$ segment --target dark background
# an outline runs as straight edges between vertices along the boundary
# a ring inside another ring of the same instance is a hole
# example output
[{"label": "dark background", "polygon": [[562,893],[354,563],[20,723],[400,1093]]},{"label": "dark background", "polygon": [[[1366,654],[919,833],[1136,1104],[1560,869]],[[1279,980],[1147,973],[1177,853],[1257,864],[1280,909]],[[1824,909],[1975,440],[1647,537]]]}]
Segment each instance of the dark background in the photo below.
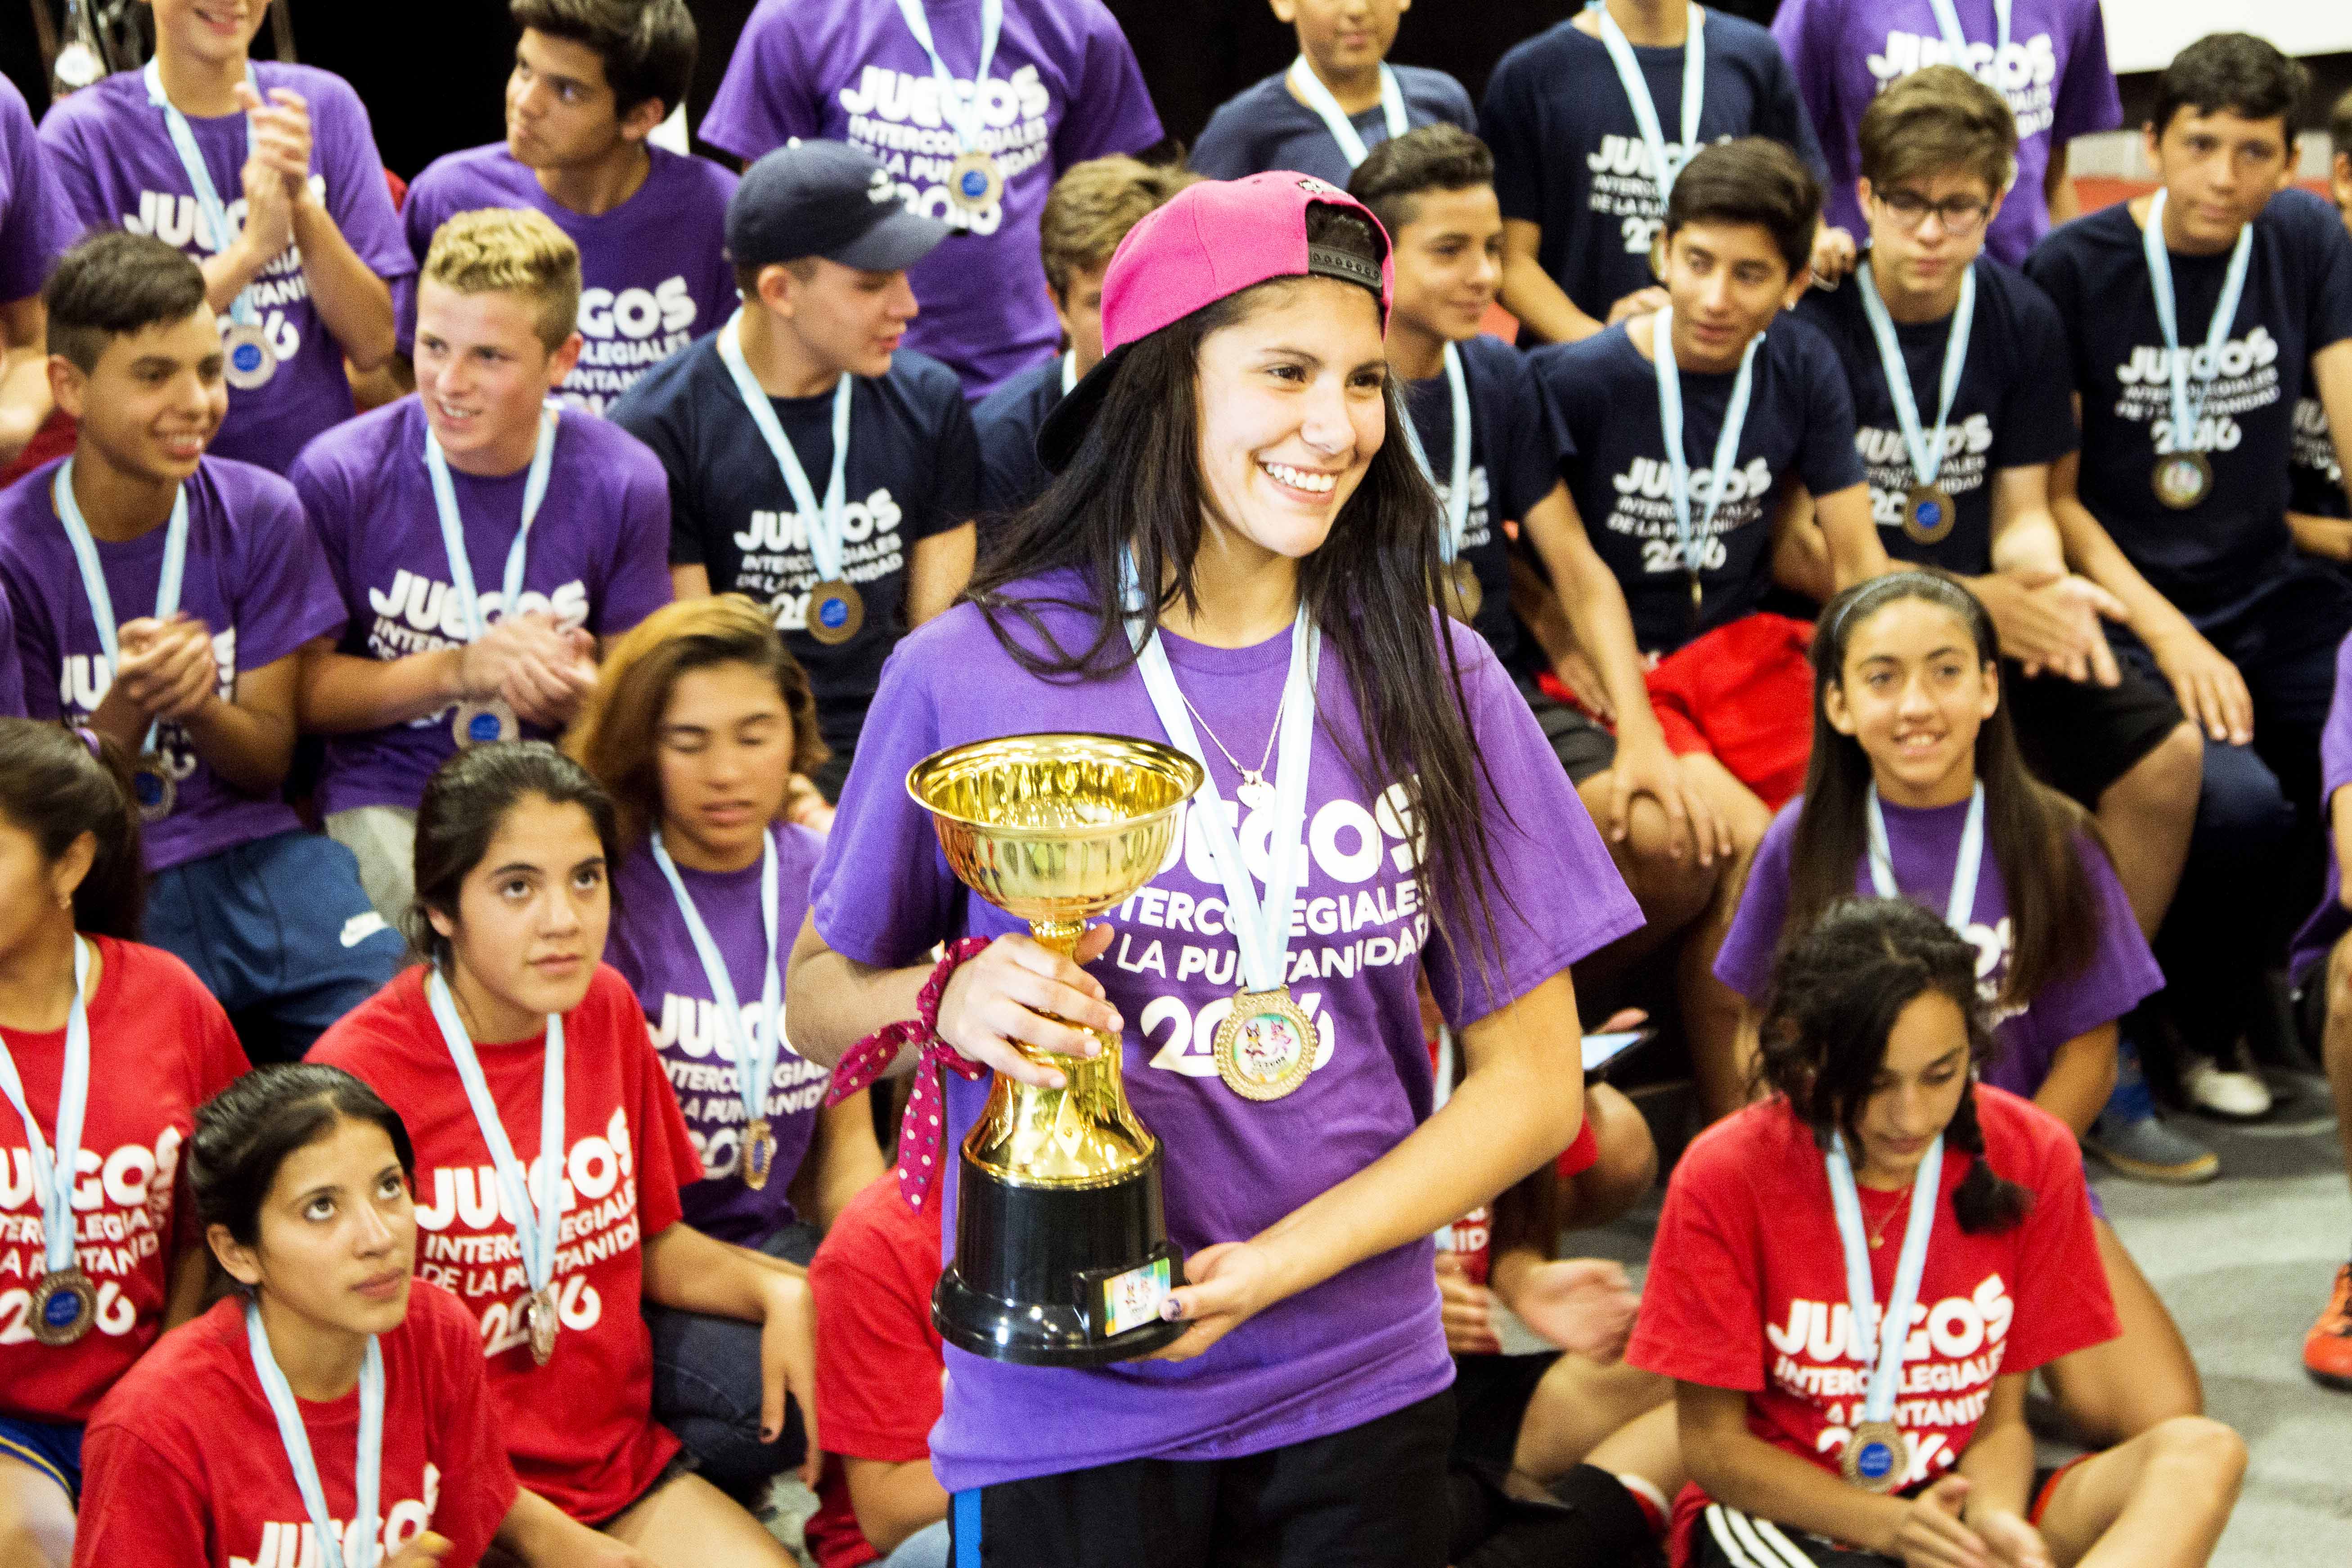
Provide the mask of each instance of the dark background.
[{"label": "dark background", "polygon": [[[412,177],[435,155],[502,136],[502,93],[513,37],[499,0],[398,0],[387,6],[345,0],[279,0],[289,5],[300,58],[340,73],[353,84],[369,108],[384,160],[396,173]],[[1217,104],[1241,88],[1287,65],[1296,43],[1263,0],[1109,0],[1133,47],[1162,119],[1171,135],[1192,141]],[[1404,15],[1393,58],[1448,69],[1479,100],[1490,69],[1507,48],[1579,9],[1581,0],[1425,0]],[[688,115],[698,124],[754,0],[692,0],[703,43]],[[0,68],[23,89],[37,119],[46,102],[26,0],[0,0]],[[2352,86],[2352,55],[2310,60],[2319,82],[2305,123],[2319,125],[2334,95]],[[2122,80],[2127,120],[2144,114],[2154,79],[2141,75]],[[1778,0],[1721,0],[1718,8],[1765,23]],[[269,50],[271,34],[264,28],[258,47]]]}]

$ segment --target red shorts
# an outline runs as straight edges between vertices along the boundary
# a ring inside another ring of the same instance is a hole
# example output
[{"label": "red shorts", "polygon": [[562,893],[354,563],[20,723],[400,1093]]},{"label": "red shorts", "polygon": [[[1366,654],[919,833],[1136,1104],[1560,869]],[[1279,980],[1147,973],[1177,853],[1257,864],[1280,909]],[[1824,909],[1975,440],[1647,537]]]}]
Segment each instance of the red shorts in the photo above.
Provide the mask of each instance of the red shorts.
[{"label": "red shorts", "polygon": [[1717,627],[1664,658],[1646,677],[1652,706],[1675,754],[1710,753],[1775,812],[1802,789],[1811,738],[1812,678],[1807,654],[1812,626],[1782,616],[1758,613]]}]

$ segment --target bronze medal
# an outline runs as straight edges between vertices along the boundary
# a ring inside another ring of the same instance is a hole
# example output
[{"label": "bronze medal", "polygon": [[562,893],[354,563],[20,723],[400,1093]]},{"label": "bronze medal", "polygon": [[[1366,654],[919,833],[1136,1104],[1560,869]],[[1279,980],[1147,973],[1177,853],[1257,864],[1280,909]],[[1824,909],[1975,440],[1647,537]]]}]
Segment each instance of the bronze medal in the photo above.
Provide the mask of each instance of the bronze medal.
[{"label": "bronze medal", "polygon": [[138,758],[132,772],[133,795],[142,821],[149,823],[161,821],[171,815],[176,804],[176,783],[163,754],[157,752],[146,752]]},{"label": "bronze medal", "polygon": [[454,712],[451,727],[452,736],[460,750],[482,744],[514,740],[519,736],[519,721],[511,707],[500,698],[485,701],[468,701],[458,704]]},{"label": "bronze medal", "polygon": [[820,582],[810,591],[805,630],[815,639],[831,647],[851,640],[862,627],[864,617],[862,597],[854,584],[838,579]]},{"label": "bronze medal", "polygon": [[1933,545],[1940,542],[1951,533],[1957,520],[1957,508],[1952,497],[1938,485],[1918,484],[1908,489],[1905,500],[1904,530],[1908,538],[1921,545]]},{"label": "bronze medal", "polygon": [[1840,1457],[1840,1468],[1847,1482],[1872,1493],[1885,1494],[1900,1489],[1909,1468],[1905,1461],[1909,1448],[1902,1429],[1892,1422],[1857,1422]]},{"label": "bronze medal", "polygon": [[1286,984],[1267,992],[1241,992],[1234,997],[1230,1014],[1215,1032],[1213,1053],[1220,1078],[1235,1092],[1251,1100],[1265,1101],[1285,1098],[1301,1086],[1312,1069],[1320,1041],[1313,1022],[1291,996]]},{"label": "bronze medal", "polygon": [[1458,558],[1444,564],[1441,580],[1441,603],[1451,617],[1466,624],[1474,622],[1483,603],[1483,588],[1471,563],[1465,560]]},{"label": "bronze medal", "polygon": [[950,199],[958,207],[970,212],[980,212],[997,204],[1003,196],[1005,184],[1001,167],[987,152],[976,150],[962,153],[950,166],[946,186]]},{"label": "bronze medal", "polygon": [[768,1121],[764,1117],[752,1119],[744,1131],[740,1169],[745,1186],[753,1191],[762,1190],[770,1178],[776,1149],[776,1142]]},{"label": "bronze medal", "polygon": [[224,379],[236,390],[252,390],[266,385],[274,378],[279,361],[262,326],[257,323],[230,323],[223,331]]},{"label": "bronze medal", "polygon": [[2213,477],[2210,463],[2201,452],[2181,451],[2159,457],[2152,473],[2152,488],[2158,501],[2170,510],[2188,510],[2204,502],[2212,489]]},{"label": "bronze medal", "polygon": [[540,1366],[546,1366],[551,1359],[560,1325],[556,1299],[551,1288],[539,1290],[527,1297],[522,1306],[526,1316],[530,1349],[535,1363]]},{"label": "bronze medal", "polygon": [[78,1266],[43,1275],[32,1294],[27,1323],[37,1342],[58,1348],[74,1343],[85,1336],[94,1322],[97,1299],[93,1284]]}]

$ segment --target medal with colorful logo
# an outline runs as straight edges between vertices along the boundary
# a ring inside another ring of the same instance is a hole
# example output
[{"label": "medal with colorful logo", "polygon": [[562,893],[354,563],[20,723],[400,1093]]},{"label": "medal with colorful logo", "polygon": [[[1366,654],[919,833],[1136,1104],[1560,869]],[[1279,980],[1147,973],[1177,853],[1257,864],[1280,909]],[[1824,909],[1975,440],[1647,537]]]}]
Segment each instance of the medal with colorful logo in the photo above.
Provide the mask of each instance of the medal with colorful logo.
[{"label": "medal with colorful logo", "polygon": [[428,1003],[459,1076],[479,1131],[491,1158],[504,1209],[511,1215],[530,1292],[519,1308],[535,1363],[544,1366],[551,1360],[561,1322],[552,1276],[565,1192],[565,1056],[563,1022],[561,1014],[548,1014],[543,1055],[540,1153],[540,1192],[535,1204],[526,1171],[516,1156],[486,1080],[474,1045],[457,1010],[446,980],[436,967],[425,983]]},{"label": "medal with colorful logo", "polygon": [[804,630],[819,642],[833,647],[849,641],[863,626],[864,610],[860,591],[846,578],[845,529],[846,471],[851,432],[854,377],[844,372],[836,382],[832,408],[833,460],[827,489],[821,503],[799,457],[778,421],[772,401],[749,365],[739,339],[742,313],[740,306],[718,334],[718,351],[751,419],[772,454],[803,525],[809,553],[820,580],[809,591]]},{"label": "medal with colorful logo", "polygon": [[248,1297],[243,1308],[251,1359],[276,1422],[281,1442],[310,1520],[318,1552],[318,1568],[376,1568],[383,1521],[379,1510],[386,1380],[378,1336],[368,1335],[360,1373],[358,1426],[353,1477],[353,1513],[349,1538],[357,1554],[347,1561],[342,1547],[347,1538],[331,1515],[301,1412],[290,1385],[275,1358],[257,1301]]},{"label": "medal with colorful logo", "polygon": [[[488,627],[473,575],[462,518],[446,457],[428,425],[425,437],[425,458],[435,500],[454,596],[468,642],[480,640]],[[509,548],[503,572],[501,618],[517,613],[523,587],[529,535],[548,488],[560,421],[552,406],[542,408],[537,441],[526,481],[520,524]],[[455,707],[451,725],[452,738],[459,748],[516,739],[520,731],[514,710],[500,697],[463,700]]]},{"label": "medal with colorful logo", "polygon": [[982,0],[980,51],[970,94],[966,99],[939,51],[921,0],[897,0],[908,31],[929,58],[938,93],[939,112],[953,132],[960,153],[950,168],[947,189],[951,201],[962,210],[978,213],[996,205],[1004,194],[1004,174],[994,157],[980,144],[991,66],[1001,34],[1004,11],[1003,0]]},{"label": "medal with colorful logo", "polygon": [[[1369,150],[1359,131],[1326,84],[1318,77],[1304,55],[1297,57],[1286,76],[1293,93],[1319,117],[1353,171],[1369,157]],[[1389,141],[1405,136],[1410,125],[1399,79],[1391,68],[1383,63],[1380,68],[1381,107]]]},{"label": "medal with colorful logo", "polygon": [[[75,459],[69,456],[56,471],[52,486],[53,504],[75,556],[110,683],[120,667],[118,627],[108,584],[95,542],[72,490]],[[162,721],[152,721],[132,768],[132,791],[142,820],[152,824],[170,816],[176,803],[176,777],[169,758],[158,745]],[[167,528],[153,615],[156,621],[168,621],[179,612],[190,527],[189,507],[184,484],[176,492]]]},{"label": "medal with colorful logo", "polygon": [[[1450,616],[1466,624],[1474,621],[1483,602],[1483,590],[1471,563],[1463,556],[1471,500],[1472,414],[1465,375],[1457,346],[1450,342],[1444,348],[1444,367],[1449,391],[1452,423],[1451,468],[1445,491],[1446,522],[1440,538],[1442,600]],[[1439,483],[1410,411],[1400,423],[1410,452],[1433,488]]]},{"label": "medal with colorful logo", "polygon": [[[218,252],[226,252],[232,240],[226,211],[185,117],[163,92],[158,63],[150,59],[142,74],[151,104],[161,110],[170,138]],[[223,332],[224,377],[232,388],[249,391],[269,384],[278,370],[278,357],[252,300],[249,284],[228,305],[229,324]],[[255,154],[258,139],[247,114],[247,157]],[[246,82],[260,96],[253,68],[247,63]]]},{"label": "medal with colorful logo", "polygon": [[[2171,451],[2159,452],[2151,475],[2152,489],[2162,506],[2182,511],[2201,504],[2212,491],[2213,471],[2206,451],[2213,442],[2201,427],[2203,411],[2217,376],[2247,279],[2253,234],[2252,223],[2240,230],[2200,353],[2190,357],[2182,352],[2170,258],[2161,227],[2168,193],[2160,186],[2152,196],[2141,238],[2170,372]],[[2191,357],[2198,361],[2195,399],[2190,399]]]},{"label": "medal with colorful logo", "polygon": [[1944,1144],[1940,1132],[1931,1143],[1914,1175],[1906,1229],[1886,1310],[1873,1323],[1876,1303],[1856,1184],[1843,1133],[1838,1133],[1824,1159],[1847,1279],[1852,1342],[1863,1346],[1865,1359],[1873,1363],[1861,1408],[1840,1457],[1841,1472],[1851,1484],[1881,1495],[1901,1489],[1910,1470],[1908,1440],[1893,1417],[1937,1209]]},{"label": "medal with colorful logo", "polygon": [[72,1197],[77,1180],[90,1077],[90,1045],[85,1001],[89,959],[89,942],[77,934],[73,959],[73,992],[68,1009],[53,1145],[45,1139],[29,1106],[16,1065],[5,1040],[0,1040],[0,1090],[23,1124],[33,1186],[42,1203],[43,1272],[31,1293],[27,1326],[37,1343],[53,1347],[71,1345],[86,1335],[96,1319],[97,1291],[77,1261]]},{"label": "medal with colorful logo", "polygon": [[1731,390],[1712,458],[1709,489],[1703,511],[1695,527],[1692,516],[1691,479],[1684,443],[1685,423],[1679,369],[1672,344],[1672,307],[1657,311],[1653,331],[1653,354],[1664,442],[1667,461],[1670,495],[1680,549],[1688,580],[1695,621],[1703,602],[1701,550],[1713,536],[1713,524],[1732,472],[1753,393],[1755,360],[1766,335],[1759,331],[1748,342]]},{"label": "medal with colorful logo", "polygon": [[1973,264],[1963,276],[1958,301],[1951,320],[1940,374],[1938,414],[1933,434],[1925,433],[1894,321],[1874,283],[1872,262],[1865,258],[1855,271],[1864,309],[1880,354],[1885,378],[1916,481],[1906,490],[1904,526],[1907,536],[1922,545],[1934,545],[1949,535],[1958,517],[1951,495],[1936,483],[1946,451],[1946,431],[1963,372],[1977,298],[1977,278]]}]

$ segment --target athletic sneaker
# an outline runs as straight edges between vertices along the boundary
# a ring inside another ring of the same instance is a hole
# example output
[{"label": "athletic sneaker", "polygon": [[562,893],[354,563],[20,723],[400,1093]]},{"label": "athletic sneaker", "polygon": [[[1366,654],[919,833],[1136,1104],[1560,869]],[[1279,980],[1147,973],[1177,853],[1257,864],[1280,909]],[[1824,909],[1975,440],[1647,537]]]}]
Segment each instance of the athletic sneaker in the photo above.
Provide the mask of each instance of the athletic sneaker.
[{"label": "athletic sneaker", "polygon": [[2252,1121],[2267,1116],[2273,1109],[2273,1096],[2267,1085],[2256,1072],[2239,1065],[2225,1067],[2210,1057],[2195,1056],[2189,1058],[2182,1074],[2181,1089],[2192,1105],[2200,1110],[2226,1120]]},{"label": "athletic sneaker", "polygon": [[2305,1368],[2316,1382],[2332,1388],[2352,1392],[2352,1263],[2338,1268],[2330,1301],[2307,1333],[2303,1354]]},{"label": "athletic sneaker", "polygon": [[2109,1101],[2083,1142],[2118,1173],[2134,1179],[2168,1184],[2195,1184],[2212,1180],[2219,1174],[2219,1160],[2215,1154],[2159,1119],[2136,1050],[2126,1040],[2119,1046],[2117,1083]]}]

